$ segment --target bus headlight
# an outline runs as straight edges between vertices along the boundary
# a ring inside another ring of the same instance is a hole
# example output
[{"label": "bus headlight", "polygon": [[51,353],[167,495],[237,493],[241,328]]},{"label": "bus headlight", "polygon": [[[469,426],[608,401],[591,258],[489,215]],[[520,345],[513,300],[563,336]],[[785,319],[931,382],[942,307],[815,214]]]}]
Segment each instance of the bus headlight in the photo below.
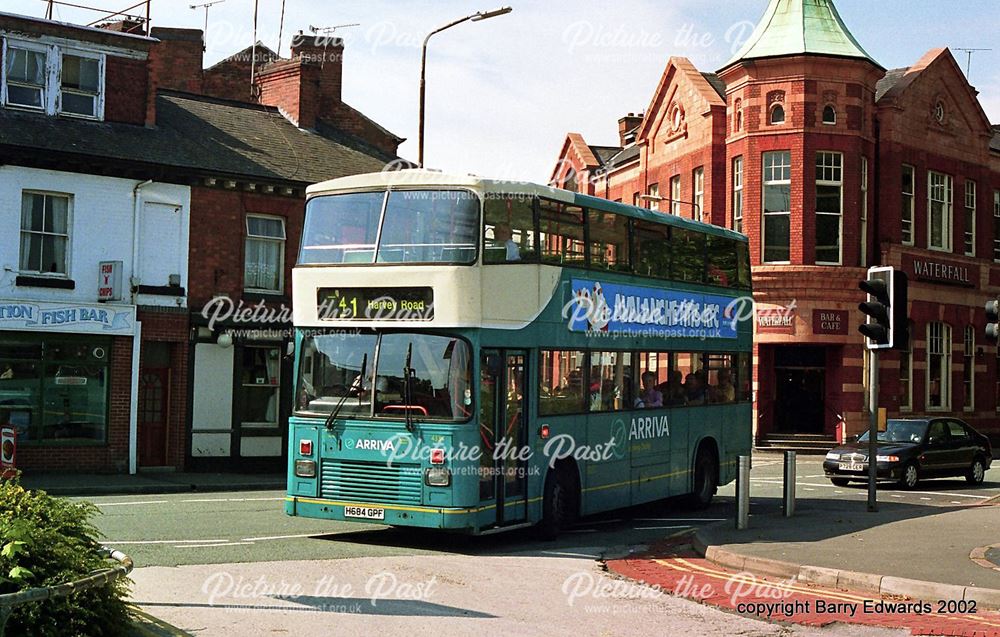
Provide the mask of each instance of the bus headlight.
[{"label": "bus headlight", "polygon": [[294,466],[294,472],[297,477],[310,478],[316,478],[316,462],[312,460],[296,460]]},{"label": "bus headlight", "polygon": [[451,475],[448,469],[440,467],[434,467],[426,470],[425,475],[425,484],[434,487],[446,487],[450,485],[450,481]]}]

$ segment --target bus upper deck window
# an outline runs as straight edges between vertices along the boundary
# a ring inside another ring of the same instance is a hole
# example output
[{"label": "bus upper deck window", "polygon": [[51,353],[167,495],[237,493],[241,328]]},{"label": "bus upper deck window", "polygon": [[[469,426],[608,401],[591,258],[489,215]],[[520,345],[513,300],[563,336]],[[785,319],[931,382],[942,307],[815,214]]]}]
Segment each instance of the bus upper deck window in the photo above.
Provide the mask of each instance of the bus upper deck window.
[{"label": "bus upper deck window", "polygon": [[528,196],[496,196],[488,197],[484,205],[483,252],[483,262],[488,264],[524,262],[537,262],[537,242],[534,228],[532,198]]}]

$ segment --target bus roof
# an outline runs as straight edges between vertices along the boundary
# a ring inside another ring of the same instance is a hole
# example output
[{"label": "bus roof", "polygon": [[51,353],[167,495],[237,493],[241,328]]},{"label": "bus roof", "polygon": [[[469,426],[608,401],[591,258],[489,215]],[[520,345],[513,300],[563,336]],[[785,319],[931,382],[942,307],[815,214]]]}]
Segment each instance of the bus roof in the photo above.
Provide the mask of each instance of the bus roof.
[{"label": "bus roof", "polygon": [[472,175],[458,175],[423,169],[405,169],[347,176],[315,184],[307,188],[307,196],[314,196],[335,191],[353,191],[373,189],[414,187],[419,188],[439,186],[464,187],[485,192],[533,195],[590,208],[611,212],[634,218],[678,227],[746,242],[746,236],[728,229],[601,198],[524,181],[491,179]]}]

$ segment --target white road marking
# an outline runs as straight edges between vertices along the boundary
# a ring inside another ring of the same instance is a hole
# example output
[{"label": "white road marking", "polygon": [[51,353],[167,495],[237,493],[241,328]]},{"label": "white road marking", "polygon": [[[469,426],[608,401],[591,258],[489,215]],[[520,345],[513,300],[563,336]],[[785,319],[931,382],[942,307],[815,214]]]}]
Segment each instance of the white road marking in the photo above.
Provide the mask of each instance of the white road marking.
[{"label": "white road marking", "polygon": [[693,528],[688,525],[683,525],[681,526],[661,526],[639,527],[634,527],[635,530],[659,530],[674,529],[678,529]]},{"label": "white road marking", "polygon": [[[977,495],[958,493],[935,492],[923,491],[916,491],[912,494],[919,495],[935,495],[947,497],[960,497],[978,499],[989,499],[994,496]],[[832,484],[808,483],[797,482],[797,486],[806,486],[815,487],[834,488]],[[783,481],[779,479],[753,479],[750,481],[772,484],[783,484]]]},{"label": "white road marking", "polygon": [[921,497],[920,499],[924,501],[929,501],[932,499],[929,497]]},{"label": "white road marking", "polygon": [[193,544],[179,545],[173,547],[175,548],[211,548],[223,546],[253,545],[253,542],[226,542],[228,543],[208,544]]},{"label": "white road marking", "polygon": [[277,540],[288,539],[305,538],[329,534],[328,531],[318,531],[314,533],[289,535],[270,536],[262,537],[257,537],[241,538],[242,541],[250,542],[259,541]]},{"label": "white road marking", "polygon": [[267,501],[283,501],[285,497],[272,497],[268,498],[217,498],[195,499],[191,499],[179,500],[183,503],[202,503],[225,502],[244,502]]},{"label": "white road marking", "polygon": [[582,553],[569,552],[555,551],[542,551],[543,554],[547,554],[556,556],[577,557],[582,557],[596,559],[600,557],[600,554]]},{"label": "white road marking", "polygon": [[166,500],[158,500],[156,501],[134,501],[118,502],[98,503],[97,507],[114,506],[141,505],[160,504],[164,504],[170,502]]},{"label": "white road marking", "polygon": [[654,522],[669,521],[686,522],[690,521],[697,522],[701,522],[722,521],[726,518],[674,518],[635,518],[635,521],[644,522]]},{"label": "white road marking", "polygon": [[203,539],[199,540],[156,540],[134,541],[110,541],[102,543],[109,546],[130,545],[146,545],[169,544],[207,543],[225,543],[230,541],[226,539]]},{"label": "white road marking", "polygon": [[269,497],[265,498],[208,498],[194,499],[172,500],[138,501],[119,501],[95,503],[98,507],[115,506],[142,505],[168,504],[189,503],[207,503],[230,502],[248,502],[271,501],[283,501],[285,497]]}]

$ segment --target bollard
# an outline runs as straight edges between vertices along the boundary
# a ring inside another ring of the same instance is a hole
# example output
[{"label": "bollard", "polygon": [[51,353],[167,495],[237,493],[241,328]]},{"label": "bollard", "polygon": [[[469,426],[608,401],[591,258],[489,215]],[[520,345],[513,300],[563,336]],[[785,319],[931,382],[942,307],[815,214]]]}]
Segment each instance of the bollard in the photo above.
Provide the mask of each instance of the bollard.
[{"label": "bollard", "polygon": [[750,497],[749,481],[751,465],[751,456],[740,456],[738,463],[737,492],[737,505],[736,528],[739,530],[744,530],[748,528]]},{"label": "bollard", "polygon": [[783,491],[784,493],[783,504],[783,509],[784,517],[790,517],[794,516],[796,495],[796,452],[787,450],[784,454]]}]

